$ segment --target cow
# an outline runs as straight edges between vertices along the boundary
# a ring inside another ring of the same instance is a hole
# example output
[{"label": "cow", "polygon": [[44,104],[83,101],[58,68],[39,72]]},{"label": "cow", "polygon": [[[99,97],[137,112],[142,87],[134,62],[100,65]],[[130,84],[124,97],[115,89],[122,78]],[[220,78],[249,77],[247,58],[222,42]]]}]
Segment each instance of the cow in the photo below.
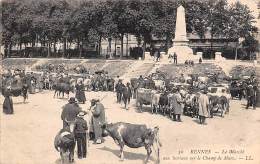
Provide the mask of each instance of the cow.
[{"label": "cow", "polygon": [[162,80],[153,80],[155,85],[155,89],[160,90],[165,88],[165,86],[166,86],[164,81]]},{"label": "cow", "polygon": [[159,102],[159,107],[163,115],[165,115],[167,110],[168,102],[168,97],[166,92],[164,92],[164,93],[160,95]]},{"label": "cow", "polygon": [[145,105],[151,105],[151,109],[153,107],[152,100],[153,94],[156,92],[150,89],[140,88],[138,88],[137,91],[136,102],[136,106],[139,107],[140,112],[142,112],[142,106]]},{"label": "cow", "polygon": [[68,96],[69,98],[69,92],[74,92],[74,88],[72,84],[65,83],[61,82],[63,83],[57,83],[53,85],[54,93],[54,97],[53,95],[54,99],[57,93],[58,92],[59,92],[58,96],[60,96],[60,93],[62,93],[62,97],[64,97],[64,93],[66,93]]},{"label": "cow", "polygon": [[74,162],[74,151],[76,143],[74,134],[75,122],[76,121],[68,121],[66,122],[70,125],[66,127],[62,129],[61,129],[55,137],[54,142],[54,146],[57,151],[60,152],[60,156],[61,156],[62,163],[66,163],[66,157],[68,154],[69,160],[69,162]]},{"label": "cow", "polygon": [[152,95],[152,105],[151,103],[152,109],[152,114],[155,112],[157,115],[159,107],[159,102],[161,94],[159,93],[155,93],[153,94]]},{"label": "cow", "polygon": [[145,148],[147,152],[147,156],[145,160],[145,163],[147,163],[149,159],[152,152],[152,147],[156,153],[157,157],[157,163],[161,162],[160,161],[160,147],[162,146],[159,139],[159,127],[149,128],[145,125],[132,124],[128,123],[120,122],[117,123],[113,123],[104,125],[101,127],[105,130],[103,131],[108,134],[108,136],[112,137],[115,142],[120,148],[120,152],[119,157],[123,160],[124,160],[124,156],[123,149],[125,145],[131,148],[136,148],[145,147]]},{"label": "cow", "polygon": [[9,88],[11,95],[12,96],[17,97],[22,95],[23,99],[24,104],[27,98],[28,100],[28,88],[29,88],[27,84],[21,81],[24,81],[22,80],[18,82],[17,81],[16,83],[14,78],[7,78],[9,79],[4,79],[3,81],[1,91],[2,89],[2,95],[5,96],[5,94]]},{"label": "cow", "polygon": [[83,84],[87,91],[91,90],[91,79],[89,78],[87,78],[83,80]]},{"label": "cow", "polygon": [[224,110],[226,114],[227,113],[229,112],[229,100],[224,96],[209,96],[210,109],[210,113],[211,117],[213,117],[213,113],[217,113],[219,112],[221,113],[221,117],[224,117]]},{"label": "cow", "polygon": [[186,95],[184,103],[184,108],[183,113],[184,115],[188,115],[192,117],[192,118],[198,116],[198,100],[199,96],[193,93],[190,93]]}]

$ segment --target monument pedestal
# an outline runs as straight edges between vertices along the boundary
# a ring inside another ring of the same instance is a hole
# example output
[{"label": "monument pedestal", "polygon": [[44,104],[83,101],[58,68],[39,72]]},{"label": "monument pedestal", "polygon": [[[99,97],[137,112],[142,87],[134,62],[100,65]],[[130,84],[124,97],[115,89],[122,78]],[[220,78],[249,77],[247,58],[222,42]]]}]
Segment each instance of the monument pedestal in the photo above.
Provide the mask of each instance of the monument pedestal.
[{"label": "monument pedestal", "polygon": [[195,60],[199,60],[199,58],[197,56],[193,55],[193,51],[189,46],[189,41],[187,38],[186,25],[185,14],[185,10],[183,6],[179,6],[177,10],[176,24],[175,33],[175,38],[173,41],[173,48],[172,46],[169,50],[168,48],[168,55],[174,56],[172,55],[176,52],[178,64],[179,63],[183,63],[187,60],[193,60],[194,62],[198,62]]}]

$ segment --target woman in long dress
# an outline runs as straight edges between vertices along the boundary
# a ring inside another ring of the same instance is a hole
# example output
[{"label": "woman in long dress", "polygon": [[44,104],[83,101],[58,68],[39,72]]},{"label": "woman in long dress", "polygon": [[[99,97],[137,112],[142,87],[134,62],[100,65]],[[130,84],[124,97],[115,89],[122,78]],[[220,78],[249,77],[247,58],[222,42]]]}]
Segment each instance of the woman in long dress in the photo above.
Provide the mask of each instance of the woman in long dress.
[{"label": "woman in long dress", "polygon": [[3,113],[8,114],[13,114],[14,113],[13,106],[13,102],[11,97],[10,96],[11,94],[8,90],[5,94],[5,98],[3,104]]},{"label": "woman in long dress", "polygon": [[85,93],[85,89],[83,83],[83,82],[81,79],[78,84],[76,84],[75,88],[76,86],[76,96],[75,96],[79,103],[80,102],[82,103],[85,104],[86,98]]}]

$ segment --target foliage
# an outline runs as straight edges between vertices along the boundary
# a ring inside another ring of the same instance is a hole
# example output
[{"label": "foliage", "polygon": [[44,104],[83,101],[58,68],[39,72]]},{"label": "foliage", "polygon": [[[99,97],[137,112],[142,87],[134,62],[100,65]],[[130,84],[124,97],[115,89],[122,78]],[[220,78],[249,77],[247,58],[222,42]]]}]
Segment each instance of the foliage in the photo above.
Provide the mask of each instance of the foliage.
[{"label": "foliage", "polygon": [[49,45],[55,47],[55,43],[62,42],[78,43],[78,45],[93,43],[99,44],[102,39],[121,38],[128,33],[136,36],[139,44],[144,43],[151,43],[153,36],[166,38],[168,42],[174,37],[176,14],[177,7],[182,4],[186,10],[187,31],[190,33],[197,33],[201,39],[205,37],[206,32],[210,32],[213,37],[240,38],[250,38],[256,29],[253,25],[254,18],[247,6],[237,2],[228,6],[227,0],[126,0],[104,0],[100,1],[88,0],[66,1],[67,0],[17,0],[7,1],[2,1],[2,6],[3,44],[7,47],[13,45],[31,44],[40,43],[44,46]]}]

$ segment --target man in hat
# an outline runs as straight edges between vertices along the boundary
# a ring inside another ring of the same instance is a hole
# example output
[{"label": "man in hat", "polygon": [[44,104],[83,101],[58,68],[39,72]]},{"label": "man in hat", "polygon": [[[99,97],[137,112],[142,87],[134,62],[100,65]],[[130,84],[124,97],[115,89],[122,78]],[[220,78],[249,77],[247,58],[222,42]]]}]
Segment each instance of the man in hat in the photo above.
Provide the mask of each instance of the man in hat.
[{"label": "man in hat", "polygon": [[247,89],[247,104],[246,109],[250,108],[249,107],[249,106],[253,106],[253,109],[256,109],[256,98],[257,88],[254,88],[253,85],[250,84]]},{"label": "man in hat", "polygon": [[174,112],[173,117],[174,121],[182,122],[181,121],[182,108],[181,103],[183,103],[183,101],[180,93],[180,89],[178,88],[174,91],[176,91],[173,95],[172,99],[172,103],[171,104]]},{"label": "man in hat", "polygon": [[115,89],[116,87],[117,102],[117,103],[121,103],[122,96],[124,87],[125,87],[124,84],[123,85],[121,78],[117,84],[116,83]]},{"label": "man in hat", "polygon": [[[116,86],[117,83],[118,85],[119,80],[119,76],[117,75],[114,82],[115,86]],[[116,87],[113,89],[116,91]]]},{"label": "man in hat", "polygon": [[174,64],[177,64],[177,55],[175,51],[173,56],[174,60]]},{"label": "man in hat", "polygon": [[205,87],[202,91],[202,93],[199,97],[198,101],[199,107],[199,116],[200,124],[205,124],[206,117],[210,116],[209,115],[209,110],[208,112],[209,106],[209,99],[207,95],[207,90]]},{"label": "man in hat", "polygon": [[127,86],[125,88],[124,86],[123,93],[123,99],[125,106],[126,110],[127,108],[127,104],[130,104],[130,99],[132,96],[132,94],[130,84],[131,83],[127,82]]},{"label": "man in hat", "polygon": [[71,97],[68,101],[69,103],[62,107],[61,119],[63,120],[63,128],[67,127],[68,126],[68,122],[75,121],[76,118],[80,111],[81,113],[81,111],[85,113],[87,112],[82,111],[82,110],[77,103],[74,97]]},{"label": "man in hat", "polygon": [[84,158],[86,158],[87,149],[85,148],[87,147],[86,144],[86,134],[87,136],[86,131],[88,130],[88,126],[87,123],[84,119],[84,117],[85,113],[83,112],[79,112],[79,113],[76,118],[75,129],[74,131],[77,144],[77,151],[78,157],[79,159]]},{"label": "man in hat", "polygon": [[92,99],[91,102],[91,107],[90,109],[92,113],[92,125],[90,131],[94,133],[94,144],[100,144],[104,142],[104,140],[102,136],[102,125],[106,124],[105,123],[105,112],[103,104],[98,100],[96,99]]}]

